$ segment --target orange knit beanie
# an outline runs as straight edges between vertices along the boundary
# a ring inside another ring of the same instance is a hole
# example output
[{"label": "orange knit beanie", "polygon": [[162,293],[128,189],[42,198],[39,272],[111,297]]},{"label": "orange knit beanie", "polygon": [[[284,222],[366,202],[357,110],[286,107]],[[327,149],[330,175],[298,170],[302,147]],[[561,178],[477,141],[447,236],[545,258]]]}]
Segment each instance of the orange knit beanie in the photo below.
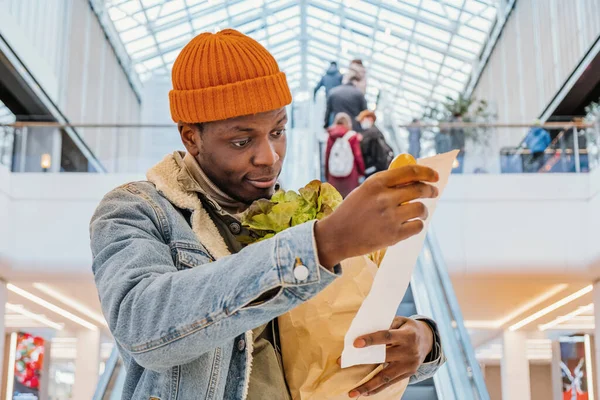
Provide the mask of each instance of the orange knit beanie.
[{"label": "orange knit beanie", "polygon": [[231,29],[227,29],[215,34],[205,33],[198,35],[187,44],[178,56],[173,66],[172,75],[173,90],[169,93],[171,116],[175,122],[197,123],[221,120],[269,111],[281,108],[291,103],[292,99],[285,75],[279,68],[273,56],[259,43],[246,35]]}]

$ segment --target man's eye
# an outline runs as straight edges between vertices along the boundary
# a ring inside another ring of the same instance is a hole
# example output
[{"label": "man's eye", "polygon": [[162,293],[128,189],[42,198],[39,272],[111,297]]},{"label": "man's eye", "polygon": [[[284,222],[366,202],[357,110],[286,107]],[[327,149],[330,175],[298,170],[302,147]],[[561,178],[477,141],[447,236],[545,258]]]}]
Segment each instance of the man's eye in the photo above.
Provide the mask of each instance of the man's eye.
[{"label": "man's eye", "polygon": [[283,130],[275,131],[273,134],[273,136],[280,137],[280,136],[284,136],[286,132],[286,129],[281,129]]},{"label": "man's eye", "polygon": [[247,146],[250,141],[250,139],[243,139],[245,140],[241,140],[232,142],[233,145],[237,147],[242,148],[246,146]]}]

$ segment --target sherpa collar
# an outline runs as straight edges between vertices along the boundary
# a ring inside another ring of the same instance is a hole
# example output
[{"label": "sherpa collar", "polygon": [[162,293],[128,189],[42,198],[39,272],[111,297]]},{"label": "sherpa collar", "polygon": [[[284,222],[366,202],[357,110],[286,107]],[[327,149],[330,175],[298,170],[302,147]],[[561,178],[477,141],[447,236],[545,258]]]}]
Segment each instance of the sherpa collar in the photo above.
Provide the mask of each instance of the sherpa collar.
[{"label": "sherpa collar", "polygon": [[216,259],[231,255],[224,240],[220,234],[216,226],[204,208],[197,192],[185,190],[182,182],[191,179],[187,170],[183,168],[177,158],[181,159],[181,155],[178,151],[166,156],[166,157],[147,172],[147,179],[156,186],[157,190],[174,205],[179,208],[188,210],[192,212],[191,222],[191,226],[198,239],[210,254]]}]

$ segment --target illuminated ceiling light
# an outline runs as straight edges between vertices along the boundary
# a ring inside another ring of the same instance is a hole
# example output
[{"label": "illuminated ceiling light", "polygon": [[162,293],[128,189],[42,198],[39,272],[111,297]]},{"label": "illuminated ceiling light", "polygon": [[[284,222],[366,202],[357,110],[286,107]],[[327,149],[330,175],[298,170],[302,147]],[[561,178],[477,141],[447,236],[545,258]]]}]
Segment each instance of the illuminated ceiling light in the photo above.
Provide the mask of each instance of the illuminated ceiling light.
[{"label": "illuminated ceiling light", "polygon": [[540,331],[544,331],[562,323],[572,320],[575,317],[589,311],[593,310],[593,303],[580,307],[574,311],[563,316],[560,316],[548,323],[539,326],[538,328]]},{"label": "illuminated ceiling light", "polygon": [[497,320],[468,320],[464,321],[465,327],[475,329],[498,329],[525,312],[526,312],[559,293],[569,286],[566,284],[559,284],[554,286],[539,296],[524,304],[502,318]]},{"label": "illuminated ceiling light", "polygon": [[515,324],[509,327],[509,331],[515,331],[561,307],[589,293],[593,290],[593,285],[590,285],[570,295],[547,307],[535,313]]},{"label": "illuminated ceiling light", "polygon": [[93,331],[99,330],[97,326],[67,311],[61,308],[14,285],[10,283],[6,285],[8,290],[29,300],[45,308],[70,320],[84,327]]},{"label": "illuminated ceiling light", "polygon": [[555,331],[575,331],[594,330],[595,328],[595,324],[563,324],[565,325],[554,326],[556,327],[549,328],[546,330]]},{"label": "illuminated ceiling light", "polygon": [[500,326],[499,321],[495,320],[465,320],[464,322],[464,326],[469,329],[498,329]]},{"label": "illuminated ceiling light", "polygon": [[33,286],[40,291],[65,305],[87,316],[95,321],[100,324],[107,327],[108,325],[104,317],[96,312],[85,306],[79,302],[65,295],[44,284],[40,283],[34,283]]},{"label": "illuminated ceiling light", "polygon": [[22,315],[56,330],[63,330],[63,325],[52,321],[39,314],[36,314],[26,309],[20,305],[15,305],[10,303],[6,303],[4,307],[8,310]]}]

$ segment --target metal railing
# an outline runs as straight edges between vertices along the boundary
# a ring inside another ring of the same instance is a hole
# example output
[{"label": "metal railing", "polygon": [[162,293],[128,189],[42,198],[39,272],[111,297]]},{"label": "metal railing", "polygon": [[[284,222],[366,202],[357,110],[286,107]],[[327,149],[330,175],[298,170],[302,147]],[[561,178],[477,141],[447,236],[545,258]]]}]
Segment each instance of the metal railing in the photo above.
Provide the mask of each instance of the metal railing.
[{"label": "metal railing", "polygon": [[[600,165],[600,128],[598,123],[571,122],[567,123],[559,122],[540,125],[518,124],[453,123],[393,125],[393,129],[387,129],[393,135],[399,152],[406,152],[422,158],[450,150],[461,150],[453,173],[586,173]],[[540,138],[541,143],[536,143],[534,131],[540,129],[547,132],[548,144],[544,144],[545,138]],[[418,131],[419,137],[418,146],[414,146],[415,142],[411,136]]]},{"label": "metal railing", "polygon": [[[401,125],[385,120],[385,116],[377,123],[396,152],[409,152],[421,157],[455,149],[461,150],[453,173],[586,173],[600,165],[600,124],[576,122],[564,123],[549,123],[533,127],[528,124],[494,124],[454,123]],[[143,173],[167,153],[183,148],[175,125],[103,124],[63,124],[43,122],[17,122],[12,124],[0,124],[0,163],[10,167],[13,172],[82,172]],[[550,141],[543,149],[530,147],[532,142],[528,138],[533,128],[546,130]],[[70,129],[76,129],[87,145],[91,152],[82,153],[65,132]],[[290,129],[288,135],[306,135],[306,128],[318,135],[324,132],[313,125],[299,129]],[[316,157],[313,153],[304,155],[307,164],[314,164]],[[413,140],[416,131],[418,135],[418,141]]]},{"label": "metal railing", "polygon": [[115,346],[112,351],[110,356],[106,363],[105,369],[99,380],[92,400],[120,400],[124,382],[125,374],[125,370],[117,348]]}]

